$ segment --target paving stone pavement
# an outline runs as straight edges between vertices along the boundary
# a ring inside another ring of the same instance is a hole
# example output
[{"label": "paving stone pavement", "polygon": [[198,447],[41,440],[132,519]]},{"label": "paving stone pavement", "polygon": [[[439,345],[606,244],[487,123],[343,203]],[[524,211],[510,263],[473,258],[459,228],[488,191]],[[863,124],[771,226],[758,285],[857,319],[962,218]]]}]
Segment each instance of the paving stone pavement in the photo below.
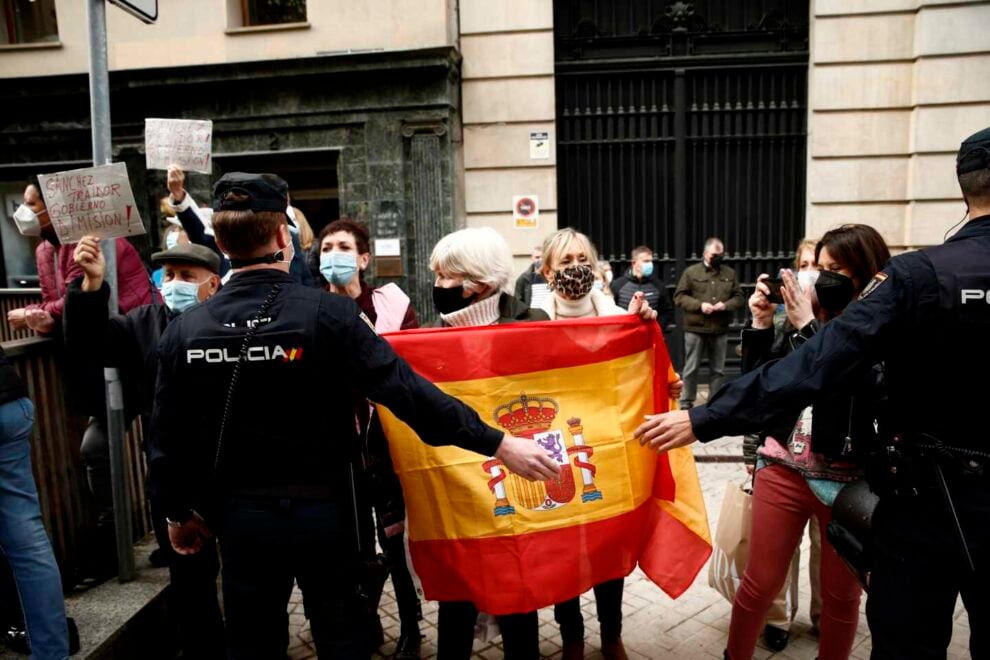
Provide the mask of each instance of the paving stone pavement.
[{"label": "paving stone pavement", "polygon": [[[688,591],[676,600],[670,598],[648,580],[638,569],[626,579],[623,602],[623,640],[629,657],[635,660],[680,658],[706,660],[721,660],[730,620],[731,606],[707,584],[707,564]],[[807,570],[809,552],[806,534],[801,556],[799,613],[791,629],[791,641],[784,651],[775,654],[762,645],[756,650],[755,660],[774,658],[794,660],[814,660],[817,650],[817,638],[812,632],[807,608],[810,598]],[[727,479],[742,482],[747,476],[741,463],[699,462],[698,468],[711,527],[714,534]],[[289,659],[306,660],[317,657],[303,612],[301,595],[296,588],[290,603],[290,640]],[[399,633],[398,611],[389,582],[382,599],[381,612],[386,641],[376,658],[388,658],[394,650]],[[559,631],[554,621],[552,607],[539,611],[542,655],[547,658],[561,658]],[[586,658],[601,659],[594,599],[590,592],[581,598],[586,628]],[[952,659],[968,658],[969,623],[960,601],[954,614],[953,635],[948,657]],[[436,603],[426,601],[421,629],[424,635],[422,658],[436,657]],[[695,448],[696,456],[741,454],[741,438],[727,438]],[[852,655],[853,660],[866,660],[872,648],[864,612],[865,597],[861,606],[860,622]],[[491,659],[503,657],[499,639],[492,643],[475,642],[473,658]]]}]

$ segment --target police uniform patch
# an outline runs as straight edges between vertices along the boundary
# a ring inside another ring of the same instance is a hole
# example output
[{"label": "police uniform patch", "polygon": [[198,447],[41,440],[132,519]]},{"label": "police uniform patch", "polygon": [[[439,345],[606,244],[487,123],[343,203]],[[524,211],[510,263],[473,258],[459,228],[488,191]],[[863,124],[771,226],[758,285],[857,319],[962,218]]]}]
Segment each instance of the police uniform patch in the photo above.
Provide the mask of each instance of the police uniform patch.
[{"label": "police uniform patch", "polygon": [[864,289],[859,296],[858,300],[863,300],[879,287],[882,284],[888,279],[888,275],[882,272],[875,274],[875,276]]}]

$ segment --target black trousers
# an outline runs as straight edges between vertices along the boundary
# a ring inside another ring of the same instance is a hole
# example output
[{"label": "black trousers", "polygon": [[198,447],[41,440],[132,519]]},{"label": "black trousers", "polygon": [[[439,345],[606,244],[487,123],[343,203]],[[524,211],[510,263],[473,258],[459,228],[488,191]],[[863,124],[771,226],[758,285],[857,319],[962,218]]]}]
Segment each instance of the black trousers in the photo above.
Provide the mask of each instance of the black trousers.
[{"label": "black trousers", "polygon": [[[624,579],[620,578],[602,583],[594,587],[601,639],[607,641],[615,641],[620,637],[622,620],[622,599]],[[584,641],[585,634],[583,617],[580,607],[580,597],[557,604],[554,608],[554,617],[560,628],[561,637],[564,642]]]},{"label": "black trousers", "polygon": [[319,657],[348,660],[370,658],[365,642],[365,618],[358,595],[360,563],[354,538],[353,513],[348,524],[347,512],[328,502],[236,498],[228,502],[220,542],[227,635],[227,657],[231,660],[269,660],[285,657],[288,641],[286,610],[295,579],[302,591],[305,613],[309,622]]},{"label": "black trousers", "polygon": [[90,418],[88,425],[83,435],[80,447],[80,452],[86,468],[87,483],[95,501],[98,513],[98,525],[112,530],[114,515],[109,440],[106,424],[95,418]]},{"label": "black trousers", "polygon": [[990,658],[990,548],[990,477],[959,477],[949,484],[976,569],[975,575],[967,569],[942,496],[931,488],[915,498],[881,498],[873,517],[872,529],[875,546],[875,558],[866,608],[872,639],[872,659],[879,660],[910,658],[920,660],[945,659],[952,632],[952,618],[957,597],[961,594],[969,616],[971,657],[978,660]]},{"label": "black trousers", "polygon": [[208,660],[225,658],[224,625],[219,603],[216,584],[220,569],[216,540],[205,540],[201,551],[193,555],[180,555],[173,550],[169,541],[165,516],[159,513],[162,508],[151,501],[152,521],[159,547],[167,558],[170,578],[167,594],[168,611],[178,630],[178,644],[183,659]]},{"label": "black trousers", "polygon": [[404,544],[404,534],[398,534],[392,537],[386,537],[383,530],[379,526],[379,541],[386,553],[391,567],[390,573],[399,614],[401,635],[417,636],[420,632],[418,623],[422,617],[422,611],[420,601],[413,582],[406,559]]},{"label": "black trousers", "polygon": [[[438,618],[438,660],[467,660],[471,655],[474,637],[474,632],[478,611],[473,603],[466,601],[439,602]],[[525,613],[499,616],[498,621],[502,637],[504,657],[513,660],[536,660],[540,659],[539,642],[539,624],[537,611]]]}]

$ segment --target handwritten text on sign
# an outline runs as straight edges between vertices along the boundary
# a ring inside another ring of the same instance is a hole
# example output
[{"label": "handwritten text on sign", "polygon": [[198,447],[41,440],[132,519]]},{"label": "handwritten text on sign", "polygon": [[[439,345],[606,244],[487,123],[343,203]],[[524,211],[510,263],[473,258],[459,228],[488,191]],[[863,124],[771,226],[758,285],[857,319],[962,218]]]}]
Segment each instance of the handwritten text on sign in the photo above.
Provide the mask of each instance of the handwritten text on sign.
[{"label": "handwritten text on sign", "polygon": [[145,130],[146,168],[151,169],[167,169],[169,165],[176,164],[184,170],[200,172],[208,174],[212,173],[212,121],[146,118]]},{"label": "handwritten text on sign", "polygon": [[124,163],[81,169],[39,176],[39,182],[52,224],[62,244],[77,242],[83,235],[94,235],[100,238],[110,238],[143,234],[145,230],[137,209]]}]

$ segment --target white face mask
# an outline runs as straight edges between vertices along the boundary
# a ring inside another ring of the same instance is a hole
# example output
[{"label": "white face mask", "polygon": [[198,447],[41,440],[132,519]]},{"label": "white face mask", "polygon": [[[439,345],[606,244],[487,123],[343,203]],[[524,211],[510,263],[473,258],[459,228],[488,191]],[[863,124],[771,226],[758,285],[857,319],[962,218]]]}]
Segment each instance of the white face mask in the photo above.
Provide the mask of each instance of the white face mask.
[{"label": "white face mask", "polygon": [[41,225],[37,214],[25,204],[21,204],[17,209],[13,215],[14,220],[18,230],[23,236],[40,236],[41,232]]},{"label": "white face mask", "polygon": [[813,287],[817,281],[820,273],[821,272],[817,270],[800,271],[796,274],[798,282],[802,290],[808,290],[809,287]]},{"label": "white face mask", "polygon": [[[291,264],[292,261],[295,255],[295,250],[294,245],[290,238],[290,240],[287,246],[275,254],[278,262]],[[277,259],[279,254],[281,254],[281,259]]]}]

